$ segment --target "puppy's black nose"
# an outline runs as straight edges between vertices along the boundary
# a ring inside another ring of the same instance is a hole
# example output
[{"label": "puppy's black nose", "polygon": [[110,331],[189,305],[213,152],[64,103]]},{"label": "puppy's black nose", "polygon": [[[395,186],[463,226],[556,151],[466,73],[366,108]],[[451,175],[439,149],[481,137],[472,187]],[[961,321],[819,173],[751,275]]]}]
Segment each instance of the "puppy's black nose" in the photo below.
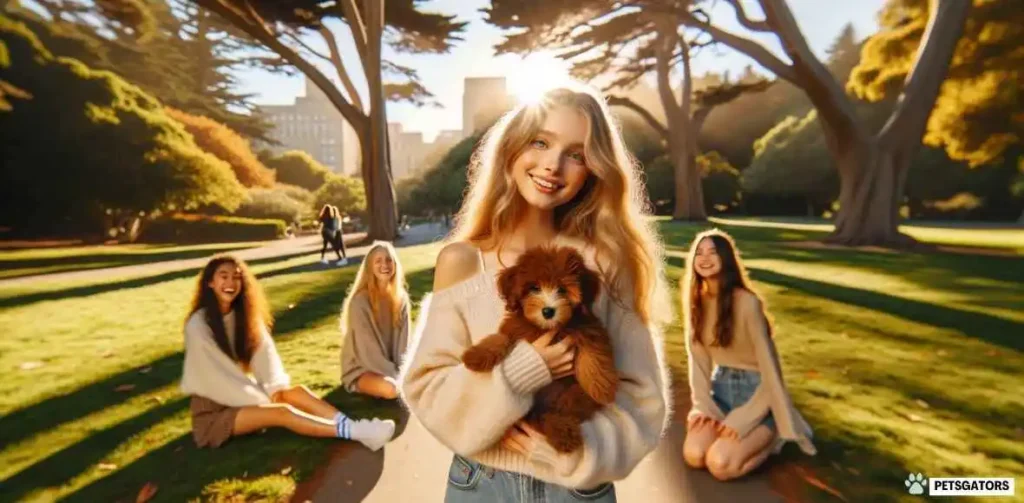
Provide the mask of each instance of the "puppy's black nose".
[{"label": "puppy's black nose", "polygon": [[545,307],[543,308],[542,309],[542,314],[545,319],[550,319],[554,317],[555,313],[555,309],[551,307]]}]

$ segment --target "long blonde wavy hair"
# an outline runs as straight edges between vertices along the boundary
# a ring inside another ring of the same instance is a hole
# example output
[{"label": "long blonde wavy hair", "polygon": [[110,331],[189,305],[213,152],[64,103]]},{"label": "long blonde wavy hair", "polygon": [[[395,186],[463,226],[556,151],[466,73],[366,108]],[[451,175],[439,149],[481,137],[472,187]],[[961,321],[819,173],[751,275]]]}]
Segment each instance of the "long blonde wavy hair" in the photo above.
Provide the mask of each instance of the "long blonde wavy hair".
[{"label": "long blonde wavy hair", "polygon": [[[399,323],[403,307],[408,300],[408,295],[404,272],[394,247],[390,242],[382,241],[375,241],[366,255],[349,290],[343,305],[340,323],[341,328],[346,331],[349,329],[348,319],[352,299],[359,293],[366,291],[374,318],[380,320],[380,306],[385,306],[390,310],[389,314],[394,327]],[[392,279],[383,287],[377,282],[372,270],[375,253],[386,253],[394,263]]]},{"label": "long blonde wavy hair", "polygon": [[[644,322],[667,323],[671,318],[671,304],[664,276],[663,253],[661,242],[650,218],[650,208],[638,163],[628,152],[617,125],[605,102],[595,90],[582,84],[573,83],[548,91],[538,102],[523,104],[506,114],[489,130],[472,156],[468,170],[468,190],[449,241],[468,241],[487,251],[498,248],[524,215],[528,204],[519,193],[511,172],[512,165],[539,132],[549,110],[562,106],[577,110],[587,119],[588,131],[584,145],[584,155],[590,174],[584,186],[573,200],[555,210],[555,226],[560,235],[578,239],[594,247],[600,272],[606,283],[614,286],[608,293],[621,304],[628,300]],[[623,299],[619,293],[632,287],[632,298]]]}]

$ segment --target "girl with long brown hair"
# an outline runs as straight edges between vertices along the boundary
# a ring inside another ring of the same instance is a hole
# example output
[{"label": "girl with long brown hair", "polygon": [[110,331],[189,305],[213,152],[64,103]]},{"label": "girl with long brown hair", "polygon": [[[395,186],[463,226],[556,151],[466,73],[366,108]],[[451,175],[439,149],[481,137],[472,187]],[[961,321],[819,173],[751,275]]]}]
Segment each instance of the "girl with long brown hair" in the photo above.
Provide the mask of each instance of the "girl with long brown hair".
[{"label": "girl with long brown hair", "polygon": [[699,234],[692,243],[682,284],[685,325],[692,407],[687,417],[688,433],[682,449],[686,463],[695,468],[706,468],[721,481],[744,476],[765,461],[769,455],[780,450],[786,440],[795,441],[806,454],[815,454],[811,429],[793,406],[782,376],[781,365],[773,340],[773,329],[760,296],[753,290],[732,237],[719,230],[711,230]]},{"label": "girl with long brown hair", "polygon": [[[523,104],[502,118],[487,134],[469,166],[469,193],[456,219],[451,241],[439,253],[434,274],[434,291],[421,308],[421,318],[402,372],[402,397],[424,427],[455,453],[448,475],[447,502],[518,501],[560,501],[578,498],[608,502],[616,500],[613,482],[624,478],[656,446],[667,420],[667,372],[661,354],[660,326],[670,316],[664,280],[661,244],[649,218],[639,168],[631,158],[605,102],[592,88],[573,86],[549,90],[538,103]],[[567,455],[556,451],[542,434],[521,421],[531,407],[535,391],[574,372],[574,342],[568,338],[554,344],[550,333],[530,343],[521,340],[499,366],[486,373],[471,372],[461,361],[462,352],[497,330],[505,308],[495,283],[498,272],[534,246],[566,244],[579,249],[604,282],[593,310],[611,334],[621,383],[615,401],[583,424],[583,447]]]},{"label": "girl with long brown hair", "polygon": [[408,293],[406,289],[404,273],[393,246],[389,242],[378,241],[373,244],[361,265],[344,303],[340,323],[343,336],[341,357],[342,363],[342,383],[347,390],[386,399],[398,398],[397,376],[401,358],[407,346],[410,321]]},{"label": "girl with long brown hair", "polygon": [[242,260],[227,254],[211,258],[198,277],[192,302],[184,329],[185,353],[181,390],[191,397],[191,415],[194,441],[201,447],[218,447],[232,436],[243,435],[277,425],[303,435],[319,437],[337,437],[356,440],[373,450],[381,448],[394,434],[395,422],[390,420],[352,420],[303,386],[292,386],[269,332],[273,320],[263,292],[256,279]]}]

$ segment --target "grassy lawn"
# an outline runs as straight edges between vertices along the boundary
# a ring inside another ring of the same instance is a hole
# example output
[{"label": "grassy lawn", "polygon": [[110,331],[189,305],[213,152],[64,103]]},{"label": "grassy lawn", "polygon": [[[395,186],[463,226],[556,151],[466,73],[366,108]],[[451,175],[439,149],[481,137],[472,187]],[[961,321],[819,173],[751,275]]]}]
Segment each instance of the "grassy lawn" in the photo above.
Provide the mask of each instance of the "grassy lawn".
[{"label": "grassy lawn", "polygon": [[250,248],[259,246],[262,242],[189,245],[163,245],[141,244],[108,246],[102,245],[63,247],[40,249],[0,250],[0,279],[22,277],[61,272],[96,269],[174,260],[204,257],[215,253]]},{"label": "grassy lawn", "polygon": [[[905,492],[903,481],[910,471],[936,476],[1010,476],[1024,474],[1024,398],[1019,391],[1024,368],[1024,262],[1019,258],[934,254],[896,254],[807,248],[801,243],[821,237],[821,228],[726,225],[736,237],[777,325],[777,341],[794,401],[815,429],[819,456],[808,459],[790,444],[782,458],[803,464],[849,501],[918,501]],[[251,499],[283,499],[323,461],[331,442],[274,431],[232,441],[219,450],[196,450],[189,435],[186,399],[176,390],[181,364],[181,325],[195,272],[0,289],[0,366],[6,378],[0,382],[0,500],[130,501],[148,481],[158,487],[154,502],[238,496]],[[294,378],[354,415],[397,414],[396,408],[381,401],[353,397],[339,390],[337,313],[355,268],[322,268],[311,254],[258,261],[254,267],[270,297],[278,321],[274,333],[285,365]],[[399,249],[416,302],[430,289],[436,244]],[[699,226],[664,223],[671,279],[678,280],[688,243]],[[684,348],[677,323],[666,337],[675,375],[685,377]],[[837,501],[835,497],[809,486],[804,497],[811,501]],[[989,231],[976,231],[980,241]]]}]

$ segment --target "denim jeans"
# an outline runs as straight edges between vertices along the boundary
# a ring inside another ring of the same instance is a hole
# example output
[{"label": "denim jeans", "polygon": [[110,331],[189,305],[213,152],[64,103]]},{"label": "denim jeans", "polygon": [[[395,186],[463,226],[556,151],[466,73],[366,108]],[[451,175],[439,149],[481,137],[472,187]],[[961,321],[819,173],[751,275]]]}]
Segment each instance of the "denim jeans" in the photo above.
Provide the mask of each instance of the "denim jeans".
[{"label": "denim jeans", "polygon": [[[712,392],[712,397],[723,413],[727,414],[733,409],[742,405],[751,398],[761,381],[760,373],[756,371],[722,366],[716,366],[711,376]],[[776,424],[770,411],[760,423],[777,432]]]},{"label": "denim jeans", "polygon": [[583,501],[606,503],[616,503],[616,498],[613,483],[606,483],[585,491],[568,488],[538,480],[528,475],[490,468],[455,454],[449,470],[445,503],[567,503]]}]

